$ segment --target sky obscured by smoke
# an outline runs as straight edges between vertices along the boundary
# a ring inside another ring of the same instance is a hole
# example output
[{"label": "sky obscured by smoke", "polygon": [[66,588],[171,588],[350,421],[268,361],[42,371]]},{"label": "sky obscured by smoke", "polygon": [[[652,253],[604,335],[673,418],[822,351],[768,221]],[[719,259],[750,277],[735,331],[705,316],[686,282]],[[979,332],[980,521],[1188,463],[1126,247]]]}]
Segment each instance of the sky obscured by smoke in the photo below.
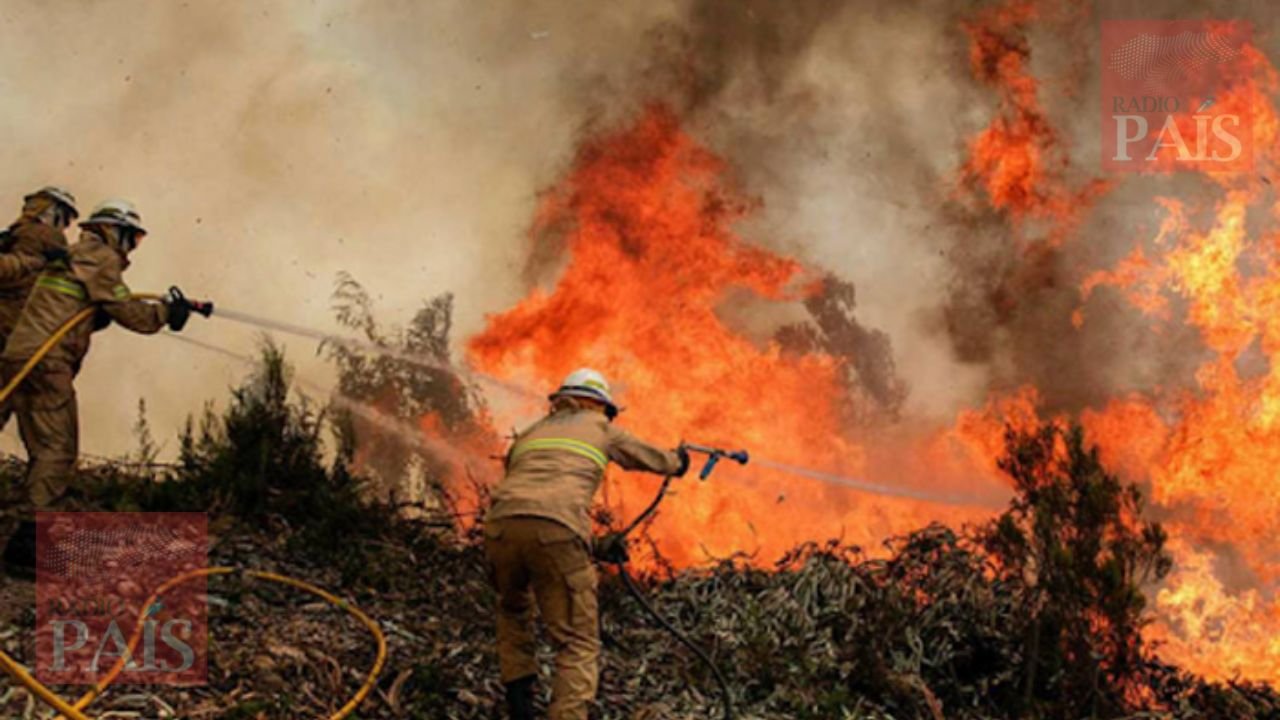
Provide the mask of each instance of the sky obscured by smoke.
[{"label": "sky obscured by smoke", "polygon": [[[10,2],[0,6],[0,128],[6,141],[0,195],[16,215],[22,193],[49,182],[70,187],[87,210],[104,197],[121,196],[137,202],[150,233],[126,278],[136,290],[159,291],[177,283],[190,295],[284,321],[335,330],[328,301],[336,273],[347,270],[372,291],[388,321],[405,321],[424,298],[455,291],[461,337],[528,291],[527,231],[539,191],[557,179],[584,133],[625,120],[647,101],[661,99],[681,112],[693,132],[727,158],[743,188],[764,201],[743,234],[831,270],[855,283],[861,322],[889,333],[899,372],[910,388],[905,415],[944,421],[1012,378],[1060,375],[1060,367],[1033,361],[1042,335],[1003,327],[978,328],[996,348],[988,357],[965,360],[944,326],[943,313],[956,283],[968,281],[953,254],[987,226],[958,222],[950,203],[966,140],[990,118],[996,100],[970,78],[961,21],[977,3],[686,2],[627,3],[511,2],[497,3],[317,0],[309,2]],[[137,400],[145,397],[156,436],[170,448],[182,419],[242,377],[244,367],[191,346],[114,329],[98,336],[79,383],[85,451],[107,454],[128,450]],[[1043,95],[1079,165],[1092,173],[1096,157],[1094,17],[1084,13],[1032,38],[1036,68],[1051,78]],[[256,330],[197,318],[188,327],[193,337],[242,352],[252,350]],[[331,374],[308,341],[283,339],[303,375],[322,381]],[[1141,384],[1162,373],[1127,367],[1081,385]],[[1102,230],[1128,229],[1127,209],[1116,204],[1099,210]],[[1106,349],[1125,333],[1113,327],[1087,343]],[[1088,388],[1057,399],[1067,405],[1099,395]],[[1099,16],[1123,15],[1133,7],[1105,5]],[[13,429],[1,446],[18,448]],[[1105,255],[1105,245],[1080,252]]]},{"label": "sky obscured by smoke", "polygon": [[[125,277],[137,291],[180,285],[189,295],[291,322],[334,328],[328,305],[335,274],[345,269],[372,289],[389,320],[406,320],[420,301],[443,291],[456,291],[462,335],[524,294],[525,234],[539,190],[553,182],[584,132],[623,119],[653,96],[683,106],[698,132],[739,166],[745,189],[763,195],[767,208],[750,234],[766,237],[861,281],[868,263],[898,263],[914,276],[932,273],[892,239],[914,232],[918,187],[887,185],[903,176],[902,164],[942,171],[951,164],[955,141],[929,131],[926,106],[955,104],[955,62],[945,60],[944,23],[921,10],[827,11],[812,3],[787,27],[769,29],[766,4],[746,4],[730,16],[717,4],[432,3],[331,1],[282,3],[8,2],[0,10],[0,91],[6,162],[0,170],[0,193],[16,214],[22,193],[49,182],[72,188],[85,210],[107,196],[135,200],[151,232]],[[145,339],[114,328],[98,336],[79,383],[85,451],[105,454],[127,450],[138,398],[146,398],[157,439],[170,442],[184,416],[225,392],[245,371],[228,359],[159,337]],[[253,347],[255,330],[196,318],[187,329],[194,337],[242,351]],[[879,311],[874,282],[860,288],[866,312],[892,332],[906,332],[911,317]],[[328,377],[310,342],[284,339],[303,375]],[[731,37],[716,45],[717,28],[726,23],[736,36],[760,36],[754,47],[739,50]],[[910,157],[890,153],[875,133],[889,125]],[[884,97],[898,96],[894,111],[920,125],[883,119]],[[689,61],[698,67],[692,86],[680,74]],[[907,59],[926,69],[923,82]],[[927,185],[931,172],[911,170]],[[922,50],[939,62],[919,63]]]},{"label": "sky obscured by smoke", "polygon": [[[151,232],[125,277],[136,290],[162,290],[177,283],[190,295],[287,321],[333,328],[328,301],[336,272],[347,269],[372,290],[389,319],[407,319],[420,301],[443,291],[458,292],[461,326],[475,328],[483,314],[518,298],[523,236],[538,191],[568,154],[584,116],[566,107],[562,72],[591,62],[590,37],[602,52],[621,53],[617,38],[632,35],[629,20],[648,25],[647,18],[587,18],[524,7],[511,19],[495,6],[487,16],[468,3],[238,2],[11,2],[0,8],[0,92],[6,107],[0,118],[6,145],[0,188],[16,215],[22,193],[49,182],[68,186],[86,208],[111,195],[135,200]],[[147,398],[157,437],[171,440],[183,417],[209,399],[220,399],[245,370],[227,360],[163,338],[143,338],[115,329],[99,335],[79,383],[85,450],[104,454],[126,449],[138,397]],[[201,339],[244,350],[254,345],[254,330],[196,318],[187,331]],[[285,339],[303,374],[323,378],[328,371],[313,356],[313,343]],[[5,446],[18,447],[11,432]]]}]

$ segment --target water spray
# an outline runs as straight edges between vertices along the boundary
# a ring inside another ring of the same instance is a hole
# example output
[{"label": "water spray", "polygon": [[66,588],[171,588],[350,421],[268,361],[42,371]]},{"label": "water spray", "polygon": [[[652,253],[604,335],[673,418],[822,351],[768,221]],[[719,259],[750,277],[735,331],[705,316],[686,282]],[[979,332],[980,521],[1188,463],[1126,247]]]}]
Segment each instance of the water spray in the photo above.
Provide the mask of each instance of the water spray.
[{"label": "water spray", "polygon": [[909,487],[886,485],[789,464],[756,457],[755,464],[792,476],[804,478],[878,495],[911,499],[927,502],[968,507],[975,506],[1001,508],[1005,505],[1004,500],[990,496],[985,497],[970,495],[936,493]]},{"label": "water spray", "polygon": [[[485,373],[463,370],[435,358],[404,352],[369,341],[336,335],[312,328],[267,318],[219,306],[214,313],[210,302],[209,309],[213,316],[265,329],[311,339],[348,349],[382,355],[414,365],[454,373],[473,378],[524,399],[543,399],[543,394]],[[1000,508],[1005,502],[1001,498],[931,492],[915,488],[887,485],[767,459],[755,458],[756,465],[792,476],[889,497],[898,497],[933,503],[958,506]],[[687,450],[707,454],[709,458],[700,476],[703,480],[721,459],[728,458],[745,465],[748,457],[746,451],[730,451],[699,445],[686,445]],[[184,341],[202,344],[184,337]]]},{"label": "water spray", "polygon": [[542,399],[544,395],[485,373],[460,369],[447,362],[419,354],[401,351],[370,341],[336,335],[313,328],[263,317],[228,308],[219,307],[213,317],[314,340],[351,350],[377,354],[417,366],[467,376],[521,397]]},{"label": "water spray", "polygon": [[[297,376],[294,382],[318,394],[328,395],[334,405],[354,414],[411,447],[427,451],[456,465],[465,467],[471,459],[465,456],[450,444],[433,440],[420,429],[388,415],[372,405],[343,394],[329,391],[319,383]],[[257,358],[183,335],[167,332],[164,337],[212,352],[248,365],[257,365]]]}]

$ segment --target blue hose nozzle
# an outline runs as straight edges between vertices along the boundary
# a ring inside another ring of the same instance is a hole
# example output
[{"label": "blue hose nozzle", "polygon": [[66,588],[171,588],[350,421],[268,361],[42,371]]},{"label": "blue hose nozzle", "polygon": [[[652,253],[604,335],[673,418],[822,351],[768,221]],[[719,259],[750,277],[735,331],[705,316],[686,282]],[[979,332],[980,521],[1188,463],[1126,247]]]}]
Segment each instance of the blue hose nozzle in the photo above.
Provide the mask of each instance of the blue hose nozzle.
[{"label": "blue hose nozzle", "polygon": [[745,450],[732,451],[694,444],[683,445],[688,451],[706,454],[708,458],[699,475],[699,479],[705,481],[710,475],[720,460],[727,458],[745,466],[749,460],[749,453]]}]

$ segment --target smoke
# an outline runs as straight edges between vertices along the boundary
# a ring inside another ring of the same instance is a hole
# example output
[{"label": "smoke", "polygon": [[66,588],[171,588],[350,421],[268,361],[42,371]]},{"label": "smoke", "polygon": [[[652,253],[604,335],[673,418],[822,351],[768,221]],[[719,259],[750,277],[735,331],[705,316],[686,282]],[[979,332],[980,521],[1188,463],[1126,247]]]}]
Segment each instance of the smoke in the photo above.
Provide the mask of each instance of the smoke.
[{"label": "smoke", "polygon": [[[973,79],[961,22],[979,10],[972,2],[673,2],[577,5],[546,1],[478,5],[463,2],[153,3],[137,0],[110,4],[14,2],[5,5],[0,70],[7,111],[0,116],[7,149],[0,187],[16,215],[21,194],[48,181],[72,187],[86,207],[109,195],[136,200],[151,231],[126,278],[139,291],[179,285],[189,293],[285,322],[340,331],[330,316],[331,280],[343,269],[369,286],[383,313],[406,320],[422,299],[450,290],[459,298],[457,328],[463,337],[526,293],[529,284],[553,279],[559,257],[553,244],[529,242],[527,233],[540,191],[569,163],[580,138],[629,118],[648,100],[666,101],[699,138],[726,157],[738,181],[762,206],[742,228],[744,235],[830,271],[857,287],[857,323],[884,348],[882,387],[906,386],[901,415],[909,422],[950,421],[958,409],[980,404],[991,390],[1036,382],[1051,408],[1078,409],[1109,395],[1183,377],[1195,367],[1194,338],[1180,331],[1158,336],[1134,331],[1144,320],[1103,292],[1091,297],[1082,331],[1063,325],[1078,300],[1078,271],[1113,261],[1147,203],[1125,203],[1134,185],[1124,183],[1098,204],[1075,235],[1085,239],[1025,261],[1008,220],[956,195],[968,140],[999,110],[999,94]],[[157,346],[152,340],[113,330],[99,335],[79,385],[86,450],[117,453],[130,443],[120,416],[145,396],[155,427],[171,427],[239,377],[235,364]],[[1096,153],[1094,16],[1059,7],[1022,37],[1034,75],[1054,79],[1039,94],[1066,152],[1065,186],[1078,187],[1093,177]],[[254,332],[195,319],[186,331],[196,338],[249,353]],[[308,341],[290,349],[309,377],[332,377]],[[794,309],[752,321],[780,327],[796,320]],[[1096,15],[1112,18],[1137,7],[1107,2]]]},{"label": "smoke", "polygon": [[[946,200],[964,141],[980,124],[976,96],[963,65],[965,46],[955,30],[962,11],[956,3],[893,4],[767,3],[724,4],[708,2],[692,7],[670,61],[673,102],[687,109],[690,124],[727,157],[747,192],[760,196],[762,207],[744,229],[746,237],[798,256],[843,278],[857,288],[859,324],[886,335],[897,377],[880,383],[907,386],[903,416],[915,420],[952,418],[956,409],[980,401],[987,387],[985,366],[962,364],[936,321],[953,271],[946,254],[955,233],[953,221],[938,211]],[[863,345],[863,355],[876,350]]]},{"label": "smoke", "polygon": [[[365,280],[388,316],[407,318],[423,299],[451,289],[468,302],[459,308],[459,329],[477,328],[483,313],[505,305],[524,291],[516,276],[525,251],[521,238],[540,187],[571,150],[583,116],[563,88],[565,74],[596,49],[619,53],[632,15],[643,26],[652,9],[591,18],[546,4],[543,9],[513,3],[481,12],[467,3],[138,3],[7,3],[1,18],[7,39],[0,51],[0,80],[7,106],[0,123],[7,143],[0,188],[16,216],[22,194],[49,181],[71,187],[86,207],[113,195],[136,200],[151,232],[125,278],[136,290],[161,290],[169,286],[288,322],[340,331],[330,317],[329,296],[339,269]],[[174,428],[207,398],[219,398],[243,371],[236,364],[113,329],[98,336],[79,383],[85,449],[105,454],[126,450],[131,442],[122,419],[145,396],[155,428]],[[186,330],[193,337],[250,353],[255,332],[196,320]],[[308,376],[330,376],[308,341],[289,348]],[[11,432],[6,447],[19,447]]]},{"label": "smoke", "polygon": [[[941,324],[941,311],[957,270],[947,255],[964,234],[943,210],[962,158],[963,142],[987,118],[981,95],[967,76],[964,41],[955,28],[968,8],[958,3],[932,2],[906,8],[899,4],[695,2],[645,18],[631,18],[631,31],[609,52],[589,52],[592,62],[562,73],[563,104],[581,114],[574,126],[580,138],[633,119],[641,103],[659,101],[676,111],[687,128],[725,157],[744,193],[759,199],[760,207],[743,226],[745,236],[851,281],[858,291],[857,320],[868,336],[890,341],[853,348],[878,355],[877,364],[898,375],[881,379],[872,394],[897,409],[896,387],[908,386],[904,417],[949,421],[957,409],[983,401],[990,384],[988,364],[963,362]],[[563,257],[558,228],[538,228],[521,274],[526,283],[547,284],[556,280]],[[764,337],[804,315],[804,308],[744,306],[735,297],[726,310],[750,335]]]}]

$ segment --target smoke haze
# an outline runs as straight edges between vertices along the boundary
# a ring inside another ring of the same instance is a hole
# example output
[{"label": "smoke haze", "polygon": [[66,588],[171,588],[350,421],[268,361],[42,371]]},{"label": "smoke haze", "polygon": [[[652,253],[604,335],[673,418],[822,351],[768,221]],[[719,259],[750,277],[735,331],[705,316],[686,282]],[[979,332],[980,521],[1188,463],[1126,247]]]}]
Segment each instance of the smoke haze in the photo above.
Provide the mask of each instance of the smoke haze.
[{"label": "smoke haze", "polygon": [[[798,256],[854,283],[859,321],[888,335],[897,371],[908,388],[903,417],[946,422],[995,390],[1034,381],[1052,409],[1078,409],[1109,395],[1182,376],[1196,366],[1192,333],[1134,333],[1142,318],[1100,292],[1085,310],[1094,321],[1077,332],[1061,324],[1076,303],[1079,268],[1104,266],[1129,246],[1107,240],[1152,219],[1149,204],[1126,205],[1126,185],[1101,202],[1079,235],[1089,241],[1045,254],[1034,277],[1009,277],[1021,251],[1006,223],[956,196],[966,140],[991,118],[999,98],[972,79],[961,21],[976,11],[975,3],[664,2],[636,4],[340,2],[302,3],[8,2],[1,12],[0,83],[8,109],[0,118],[7,149],[0,187],[16,215],[20,195],[46,182],[70,186],[86,210],[106,196],[136,200],[151,233],[126,277],[138,291],[180,286],[190,294],[288,322],[335,330],[328,299],[336,272],[346,270],[368,287],[388,318],[407,319],[423,298],[455,291],[460,338],[526,293],[529,283],[554,280],[555,258],[530,256],[527,232],[538,194],[566,167],[581,136],[630,118],[643,103],[657,98],[677,109],[693,132],[725,156],[742,187],[763,203],[743,230],[748,238]],[[136,399],[145,398],[160,438],[239,378],[243,369],[218,356],[113,329],[98,336],[79,385],[86,451],[108,454],[126,450]],[[1040,94],[1068,152],[1064,183],[1075,186],[1094,175],[1097,146],[1095,21],[1138,11],[1135,4],[1105,3],[1092,15],[1061,8],[1028,37],[1033,72],[1050,79]],[[245,353],[256,342],[252,330],[197,318],[187,329],[191,336]],[[291,358],[314,380],[331,377],[309,342],[287,339]],[[1101,351],[1116,361],[1102,366],[1080,361]]]}]

